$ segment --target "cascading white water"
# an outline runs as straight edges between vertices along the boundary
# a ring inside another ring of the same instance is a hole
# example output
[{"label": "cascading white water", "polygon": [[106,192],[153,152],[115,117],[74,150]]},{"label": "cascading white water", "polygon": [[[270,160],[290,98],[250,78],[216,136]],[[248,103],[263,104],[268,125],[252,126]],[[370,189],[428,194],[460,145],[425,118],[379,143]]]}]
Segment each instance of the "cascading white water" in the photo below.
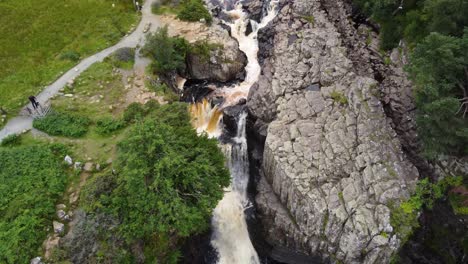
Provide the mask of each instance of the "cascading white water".
[{"label": "cascading white water", "polygon": [[[237,119],[237,133],[232,144],[221,145],[227,160],[227,165],[231,173],[231,186],[225,190],[224,197],[218,204],[214,211],[212,220],[213,232],[212,245],[217,250],[219,258],[218,264],[260,264],[259,258],[251,242],[244,213],[245,208],[250,204],[247,194],[247,188],[249,177],[249,165],[245,130],[247,113],[243,112]],[[278,0],[270,0],[267,14],[262,19],[260,23],[249,21],[248,14],[242,10],[241,0],[236,0],[235,9],[226,12],[232,19],[233,23],[229,24],[232,36],[238,40],[240,50],[246,54],[248,62],[245,68],[246,76],[243,82],[233,87],[225,87],[216,91],[216,95],[224,98],[222,108],[235,105],[242,99],[247,99],[250,88],[259,78],[261,71],[257,56],[259,49],[257,39],[258,30],[264,27],[276,16]],[[219,137],[221,130],[218,125],[223,113],[217,107],[213,108],[206,100],[200,103],[193,104],[190,109],[192,117],[192,123],[200,134],[204,133],[212,137]],[[251,23],[252,31],[249,35],[245,35],[248,23]],[[231,6],[232,0],[223,0],[224,6]]]},{"label": "cascading white water", "polygon": [[227,159],[227,165],[230,169],[232,180],[231,186],[227,189],[223,198],[218,204],[213,213],[212,223],[214,232],[212,241],[211,243],[218,252],[219,256],[218,264],[259,264],[260,262],[257,254],[250,240],[244,213],[244,209],[249,203],[246,192],[249,178],[249,165],[245,132],[245,128],[247,113],[243,112],[239,117],[237,134],[234,139],[235,143],[231,144],[223,145],[222,148]]},{"label": "cascading white water", "polygon": [[[271,21],[274,19],[277,13],[278,0],[270,0],[267,14],[263,17],[260,23],[249,19],[247,13],[243,11],[241,1],[237,1],[234,9],[226,12],[234,21],[234,23],[227,24],[231,27],[231,35],[238,40],[240,50],[245,53],[248,62],[245,68],[246,76],[243,82],[233,87],[228,87],[218,90],[217,94],[225,98],[223,105],[223,107],[235,105],[242,99],[246,99],[251,87],[258,79],[261,72],[261,68],[258,61],[258,50],[259,50],[257,38],[258,31],[267,25]],[[251,34],[246,35],[246,30],[249,23],[251,24],[252,30]]]}]

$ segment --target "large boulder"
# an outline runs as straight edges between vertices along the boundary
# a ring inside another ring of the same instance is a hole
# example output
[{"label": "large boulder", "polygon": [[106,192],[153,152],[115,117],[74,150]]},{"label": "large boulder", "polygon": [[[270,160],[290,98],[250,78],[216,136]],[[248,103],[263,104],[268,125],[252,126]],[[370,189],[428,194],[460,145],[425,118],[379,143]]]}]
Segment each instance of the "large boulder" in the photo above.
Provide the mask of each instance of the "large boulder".
[{"label": "large boulder", "polygon": [[[242,79],[245,71],[244,68],[247,62],[245,54],[239,50],[239,46],[236,40],[232,38],[226,30],[219,26],[212,26],[208,32],[206,38],[209,42],[202,40],[192,43],[194,45],[200,47],[189,53],[187,58],[188,74],[190,79],[205,80],[221,82],[226,82],[238,79]],[[208,49],[208,54],[205,53]]]},{"label": "large boulder", "polygon": [[379,85],[370,67],[364,71],[356,66],[341,33],[328,13],[324,11],[323,3],[329,1],[287,0],[266,33],[275,33],[267,41],[272,50],[264,54],[262,74],[256,86],[251,90],[247,104],[250,112],[257,120],[258,126],[268,126],[261,168],[262,177],[257,187],[259,194],[256,200],[267,238],[273,246],[294,248],[306,254],[319,255],[326,259],[348,263],[386,263],[400,245],[400,238],[390,222],[391,205],[409,197],[419,174],[417,169],[408,159],[398,135],[392,127],[392,120],[387,116],[379,96]]}]

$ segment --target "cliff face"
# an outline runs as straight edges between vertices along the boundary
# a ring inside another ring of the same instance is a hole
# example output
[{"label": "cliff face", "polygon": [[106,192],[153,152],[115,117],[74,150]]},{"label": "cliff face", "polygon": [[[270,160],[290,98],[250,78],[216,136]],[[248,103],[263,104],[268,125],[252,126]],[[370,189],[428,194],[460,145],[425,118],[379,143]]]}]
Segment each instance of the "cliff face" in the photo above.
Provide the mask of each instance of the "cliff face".
[{"label": "cliff face", "polygon": [[[418,171],[411,161],[416,157],[402,149],[402,142],[416,134],[409,133],[412,127],[410,108],[411,102],[402,102],[395,93],[405,93],[404,89],[408,84],[402,72],[372,61],[378,55],[372,55],[372,49],[359,36],[361,28],[355,29],[346,14],[350,13],[342,1],[321,0],[283,0],[280,11],[273,24],[264,30],[259,37],[263,67],[262,75],[249,96],[248,105],[250,112],[257,120],[255,125],[266,138],[256,202],[270,242],[276,245],[292,247],[308,254],[318,254],[325,258],[339,260],[349,263],[385,263],[400,245],[399,241],[390,222],[390,206],[393,202],[408,198],[418,176]],[[389,78],[380,81],[381,71],[388,71]],[[397,117],[408,122],[396,122]]]}]

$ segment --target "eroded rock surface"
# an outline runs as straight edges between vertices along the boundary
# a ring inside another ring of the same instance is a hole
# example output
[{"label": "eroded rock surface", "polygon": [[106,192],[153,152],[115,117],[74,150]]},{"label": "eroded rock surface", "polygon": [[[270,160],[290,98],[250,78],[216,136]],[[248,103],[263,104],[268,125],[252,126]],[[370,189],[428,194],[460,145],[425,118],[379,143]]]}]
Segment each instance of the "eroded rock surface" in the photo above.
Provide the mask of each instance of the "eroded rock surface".
[{"label": "eroded rock surface", "polygon": [[324,259],[339,260],[348,263],[385,263],[400,246],[400,242],[390,223],[390,204],[408,198],[418,176],[418,170],[409,160],[395,131],[392,119],[387,116],[380,98],[381,88],[372,68],[356,67],[356,59],[347,46],[346,39],[324,7],[325,0],[280,0],[282,7],[273,24],[260,33],[261,47],[270,47],[270,51],[261,53],[263,66],[262,75],[249,96],[248,105],[251,114],[257,118],[257,127],[268,127],[263,157],[262,170],[263,177],[258,185],[257,205],[267,230],[269,241],[273,244],[295,248],[307,254],[321,255]]}]

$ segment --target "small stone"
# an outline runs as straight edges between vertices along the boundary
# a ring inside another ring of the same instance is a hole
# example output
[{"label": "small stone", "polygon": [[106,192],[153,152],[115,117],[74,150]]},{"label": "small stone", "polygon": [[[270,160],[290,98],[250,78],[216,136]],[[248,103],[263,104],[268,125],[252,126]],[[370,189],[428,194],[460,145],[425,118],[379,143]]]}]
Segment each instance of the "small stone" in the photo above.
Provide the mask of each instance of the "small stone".
[{"label": "small stone", "polygon": [[73,94],[69,94],[71,93],[63,95],[66,97],[70,97],[69,98],[73,97]]},{"label": "small stone", "polygon": [[86,162],[84,166],[84,171],[88,172],[92,172],[93,170],[93,163],[91,162]]},{"label": "small stone", "polygon": [[43,264],[41,257],[36,257],[32,259],[31,258],[30,264]]},{"label": "small stone", "polygon": [[71,204],[73,204],[77,202],[79,197],[80,196],[76,193],[72,193],[69,198],[70,205]]},{"label": "small stone", "polygon": [[63,218],[64,221],[70,221],[71,219],[71,218],[67,213]]},{"label": "small stone", "polygon": [[81,170],[82,168],[82,163],[80,162],[75,162],[74,165],[74,169],[77,170]]},{"label": "small stone", "polygon": [[66,214],[64,210],[58,210],[57,213],[58,218],[62,220],[63,220]]},{"label": "small stone", "polygon": [[64,204],[59,204],[55,207],[59,210],[63,210],[66,209],[67,206]]},{"label": "small stone", "polygon": [[113,161],[112,158],[110,158],[105,162],[108,164],[112,164]]},{"label": "small stone", "polygon": [[96,171],[100,171],[101,169],[101,167],[99,163],[97,164],[96,165]]},{"label": "small stone", "polygon": [[60,234],[64,232],[64,224],[56,221],[53,221],[53,225],[54,231],[55,233]]},{"label": "small stone", "polygon": [[64,159],[64,160],[67,164],[71,166],[72,164],[73,166],[73,161],[71,157],[68,155],[66,155]]}]

